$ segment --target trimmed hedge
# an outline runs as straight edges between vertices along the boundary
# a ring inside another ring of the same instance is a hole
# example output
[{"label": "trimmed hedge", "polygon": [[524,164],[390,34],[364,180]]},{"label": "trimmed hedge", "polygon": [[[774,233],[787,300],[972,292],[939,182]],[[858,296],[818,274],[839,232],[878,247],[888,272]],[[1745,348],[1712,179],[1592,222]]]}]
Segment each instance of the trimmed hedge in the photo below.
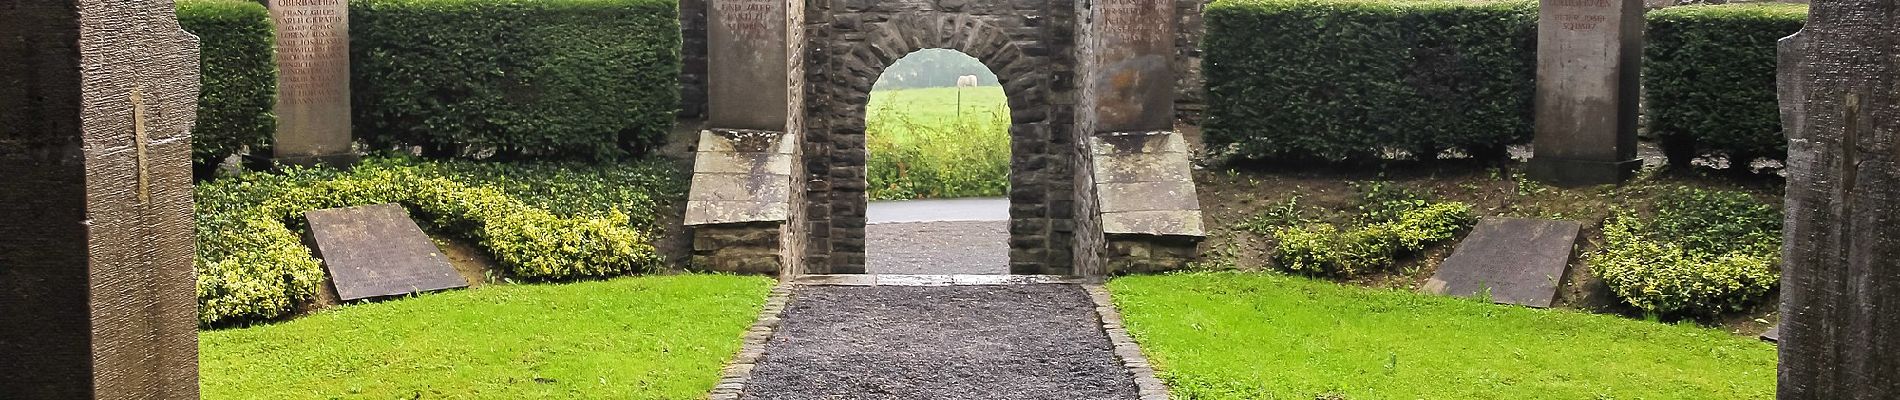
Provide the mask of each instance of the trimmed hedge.
[{"label": "trimmed hedge", "polygon": [[[476,241],[513,277],[538,280],[558,280],[655,271],[664,261],[651,244],[650,217],[632,218],[622,211],[638,212],[657,203],[637,190],[611,191],[572,196],[564,203],[602,206],[606,210],[576,209],[562,216],[528,201],[547,202],[546,198],[513,196],[510,191],[535,186],[552,193],[571,193],[563,188],[598,188],[607,185],[600,177],[634,175],[652,176],[656,169],[638,166],[598,172],[498,167],[463,178],[443,174],[481,167],[393,162],[371,160],[349,172],[321,169],[294,169],[283,175],[257,173],[200,184],[196,187],[197,285],[201,324],[276,318],[315,294],[324,277],[320,265],[300,240],[302,214],[309,210],[397,202],[414,211],[417,219],[446,233]],[[548,185],[505,184],[513,174],[542,175]],[[680,187],[668,177],[640,182],[618,182],[624,186],[650,184],[658,188]],[[473,184],[469,182],[495,182],[499,185]]]},{"label": "trimmed hedge", "polygon": [[658,144],[670,129],[679,100],[680,37],[676,2],[660,0],[356,0],[351,6],[354,116],[357,136],[376,147],[421,146],[433,156],[472,156],[492,151],[503,157],[614,159]]},{"label": "trimmed hedge", "polygon": [[1210,148],[1252,159],[1364,160],[1378,158],[1388,149],[1407,150],[1416,158],[1431,159],[1446,149],[1460,149],[1479,157],[1504,157],[1503,146],[1528,140],[1532,131],[1532,95],[1534,87],[1536,3],[1527,1],[1217,0],[1206,10],[1205,70],[1209,106],[1205,139]]},{"label": "trimmed hedge", "polygon": [[199,164],[215,163],[248,147],[260,150],[270,145],[276,128],[276,121],[273,111],[276,96],[277,72],[274,60],[274,30],[269,12],[263,5],[253,1],[231,0],[181,0],[176,3],[178,17],[183,28],[201,39],[201,89],[193,138],[193,160]]},{"label": "trimmed hedge", "polygon": [[1727,156],[1739,166],[1756,157],[1785,158],[1786,141],[1781,132],[1776,91],[1777,41],[1800,30],[1805,22],[1807,4],[1753,3],[1672,7],[1648,13],[1644,79],[1649,130],[1660,140],[1673,165],[1686,165],[1696,156],[1713,155]]}]

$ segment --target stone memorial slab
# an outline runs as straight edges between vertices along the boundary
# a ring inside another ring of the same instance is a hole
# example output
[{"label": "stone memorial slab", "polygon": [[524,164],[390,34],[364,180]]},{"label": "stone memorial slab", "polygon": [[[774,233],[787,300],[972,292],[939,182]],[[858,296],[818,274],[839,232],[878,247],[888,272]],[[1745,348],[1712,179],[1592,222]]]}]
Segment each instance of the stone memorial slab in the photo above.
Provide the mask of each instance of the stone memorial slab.
[{"label": "stone memorial slab", "polygon": [[1195,186],[1191,177],[1187,148],[1181,136],[1168,130],[1136,133],[1097,134],[1089,137],[1089,150],[1093,156],[1091,165],[1103,232],[1109,234],[1126,234],[1200,236],[1205,235]]},{"label": "stone memorial slab", "polygon": [[193,266],[191,136],[200,88],[199,41],[180,28],[172,0],[0,0],[0,399],[196,399],[199,395],[196,333],[199,324]]},{"label": "stone memorial slab", "polygon": [[1900,45],[1900,14],[1895,0],[1838,0],[1813,2],[1804,29],[1782,41],[1779,79],[1782,109],[1794,115],[1782,119],[1788,138],[1786,194],[1780,308],[1778,398],[1792,400],[1827,399],[1900,399],[1900,321],[1900,264],[1894,261],[1900,247],[1900,185]]},{"label": "stone memorial slab", "polygon": [[1175,40],[1174,2],[1165,0],[1104,0],[1092,3],[1090,9],[1093,65],[1097,68],[1089,74],[1096,115],[1095,128],[1097,132],[1143,131],[1171,129],[1173,120],[1173,100],[1175,79],[1172,70]]},{"label": "stone memorial slab", "polygon": [[716,129],[702,132],[698,148],[689,192],[685,224],[691,226],[752,222],[781,221],[788,219],[792,189],[791,182],[793,146],[796,142],[793,136],[771,131]]},{"label": "stone memorial slab", "polygon": [[1581,226],[1578,222],[1509,218],[1485,218],[1442,264],[1422,290],[1433,293],[1456,296],[1472,296],[1488,293],[1493,302],[1547,308],[1555,301],[1559,285],[1567,273]]},{"label": "stone memorial slab", "polygon": [[349,33],[349,9],[347,0],[271,0],[266,2],[275,24],[276,61],[278,66],[278,96],[275,111],[278,121],[273,150],[278,161],[299,165],[324,164],[341,165],[353,162],[351,123]]},{"label": "stone memorial slab", "polygon": [[1536,81],[1534,155],[1528,168],[1533,178],[1561,185],[1617,184],[1632,176],[1641,163],[1637,156],[1637,107],[1639,100],[1639,77],[1643,44],[1643,0],[1541,0],[1539,14]]},{"label": "stone memorial slab", "polygon": [[718,128],[782,131],[786,129],[789,79],[786,0],[712,0],[708,15],[709,125]]},{"label": "stone memorial slab", "polygon": [[1779,343],[1781,326],[1779,324],[1760,335],[1760,339],[1768,342],[1775,343]]},{"label": "stone memorial slab", "polygon": [[345,301],[466,287],[468,283],[399,204],[382,204],[368,206],[310,211],[305,216],[309,223],[311,238],[341,300]]}]

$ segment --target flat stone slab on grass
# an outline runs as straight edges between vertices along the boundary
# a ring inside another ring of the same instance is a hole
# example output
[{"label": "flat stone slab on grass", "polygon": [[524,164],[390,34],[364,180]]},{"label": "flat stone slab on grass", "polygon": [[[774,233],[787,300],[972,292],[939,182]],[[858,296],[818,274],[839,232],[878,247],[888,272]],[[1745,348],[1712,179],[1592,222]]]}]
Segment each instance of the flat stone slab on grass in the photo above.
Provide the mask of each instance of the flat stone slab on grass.
[{"label": "flat stone slab on grass", "polygon": [[1778,324],[1758,337],[1763,340],[1773,343],[1778,343],[1780,334],[1781,326]]},{"label": "flat stone slab on grass", "polygon": [[310,211],[305,214],[316,250],[331,278],[340,300],[344,301],[465,287],[468,283],[399,204],[381,204],[368,206]]},{"label": "flat stone slab on grass", "polygon": [[798,286],[781,318],[781,324],[745,386],[744,399],[800,400],[810,399],[1137,399],[1136,384],[1118,359],[1094,312],[1095,305],[1079,285],[1044,285],[907,287],[901,286]]},{"label": "flat stone slab on grass", "polygon": [[1547,308],[1555,301],[1558,286],[1566,273],[1581,226],[1578,222],[1509,218],[1485,218],[1441,265],[1423,289],[1432,293],[1457,296],[1473,296],[1488,292],[1493,302]]}]

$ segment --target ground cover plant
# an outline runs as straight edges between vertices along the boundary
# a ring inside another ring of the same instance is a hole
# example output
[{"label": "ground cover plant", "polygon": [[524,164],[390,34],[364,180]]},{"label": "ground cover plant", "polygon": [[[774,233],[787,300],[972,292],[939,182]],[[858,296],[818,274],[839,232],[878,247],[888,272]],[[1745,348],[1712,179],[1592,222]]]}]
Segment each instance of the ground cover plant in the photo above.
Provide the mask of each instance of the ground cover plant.
[{"label": "ground cover plant", "polygon": [[934,88],[873,91],[867,110],[866,125],[868,192],[872,200],[1003,196],[1007,192],[1010,167],[1009,111],[1003,90],[995,85],[969,88]]},{"label": "ground cover plant", "polygon": [[1626,208],[1610,218],[1604,227],[1605,243],[1586,257],[1594,274],[1602,279],[1623,301],[1644,311],[1668,314],[1688,313],[1709,315],[1742,309],[1763,299],[1779,285],[1782,213],[1770,205],[1758,202],[1745,193],[1671,186],[1656,200],[1650,213]]},{"label": "ground cover plant", "polygon": [[596,166],[577,164],[525,166],[485,163],[370,160],[348,172],[325,169],[294,169],[282,174],[252,174],[204,183],[196,186],[197,282],[201,324],[213,324],[279,317],[315,294],[323,277],[320,265],[301,242],[302,213],[317,209],[397,202],[409,208],[420,223],[450,235],[475,242],[495,259],[509,277],[535,280],[558,280],[655,271],[663,261],[654,247],[653,217],[665,201],[678,198],[684,190],[676,174],[654,162]]},{"label": "ground cover plant", "polygon": [[1127,326],[1178,399],[1504,399],[1769,398],[1775,393],[1776,351],[1772,345],[1715,330],[1686,325],[1673,325],[1564,310],[1543,310],[1387,289],[1371,289],[1273,273],[1197,273],[1117,278],[1108,284]]},{"label": "ground cover plant", "polygon": [[[1273,261],[1277,268],[1299,273],[1349,277],[1390,267],[1399,256],[1423,250],[1429,246],[1451,239],[1476,221],[1469,204],[1454,202],[1433,202],[1418,194],[1377,181],[1363,184],[1364,198],[1354,224],[1343,229],[1332,223],[1293,224],[1299,221],[1297,203],[1291,203],[1262,216],[1268,218],[1281,218],[1289,224],[1278,226],[1262,223],[1259,216],[1248,226],[1253,229],[1269,230],[1280,244]],[[1290,212],[1284,207],[1294,207]]]},{"label": "ground cover plant", "polygon": [[[1631,215],[1646,224],[1673,221],[1694,230],[1728,223],[1736,227],[1711,236],[1669,235],[1678,238],[1702,237],[1740,248],[1776,248],[1780,241],[1771,228],[1738,221],[1740,216],[1753,215],[1751,221],[1778,221],[1782,182],[1762,177],[1745,178],[1709,170],[1650,169],[1625,185],[1566,188],[1546,186],[1525,178],[1515,164],[1500,168],[1453,162],[1399,162],[1371,166],[1318,170],[1279,166],[1233,165],[1195,172],[1199,198],[1208,227],[1207,253],[1194,267],[1202,270],[1290,271],[1281,264],[1283,246],[1276,230],[1325,223],[1349,228],[1392,215],[1391,210],[1408,209],[1408,201],[1379,200],[1413,197],[1468,204],[1472,216],[1537,218],[1576,221],[1583,225],[1578,251],[1559,287],[1557,307],[1620,315],[1638,320],[1652,316],[1671,321],[1687,319],[1753,337],[1774,326],[1778,317],[1772,301],[1752,290],[1766,280],[1729,281],[1676,268],[1664,269],[1649,267],[1638,269],[1646,276],[1671,280],[1647,284],[1653,289],[1670,289],[1665,298],[1698,303],[1685,309],[1722,310],[1718,313],[1696,312],[1668,313],[1645,309],[1617,292],[1605,276],[1600,276],[1591,255],[1614,246],[1606,231],[1615,225],[1619,214]],[[1384,264],[1349,275],[1301,272],[1356,286],[1410,290],[1420,290],[1456,247],[1461,230],[1452,238],[1413,252],[1399,252]],[[1690,217],[1657,218],[1658,204],[1680,204]],[[1742,290],[1698,286],[1710,282],[1751,282]],[[1684,189],[1723,194],[1711,197],[1682,197]],[[1625,258],[1632,265],[1652,262]],[[1682,297],[1687,293],[1700,293],[1704,296]],[[1674,265],[1701,265],[1685,261]]]},{"label": "ground cover plant", "polygon": [[717,381],[722,364],[740,348],[742,336],[762,305],[773,282],[768,278],[710,275],[628,277],[568,284],[495,285],[333,309],[283,323],[200,332],[201,386],[205,398],[367,399],[527,398],[703,399]]}]

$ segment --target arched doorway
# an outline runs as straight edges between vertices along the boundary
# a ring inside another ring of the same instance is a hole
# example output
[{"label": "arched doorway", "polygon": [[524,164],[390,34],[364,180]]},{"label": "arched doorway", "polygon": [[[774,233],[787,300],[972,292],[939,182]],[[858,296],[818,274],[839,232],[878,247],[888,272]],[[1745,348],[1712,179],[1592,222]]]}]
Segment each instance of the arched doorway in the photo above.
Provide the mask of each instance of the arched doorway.
[{"label": "arched doorway", "polygon": [[815,54],[806,62],[807,71],[827,71],[824,81],[815,80],[807,87],[805,156],[809,165],[825,165],[825,171],[807,169],[812,182],[824,181],[829,185],[809,185],[805,193],[807,226],[805,273],[864,273],[868,193],[865,119],[874,82],[891,64],[916,51],[935,48],[955,50],[981,61],[997,78],[1008,98],[1010,153],[1008,271],[1015,274],[1074,275],[1075,158],[1078,148],[1073,137],[1073,101],[1051,102],[1054,96],[1072,96],[1073,89],[1057,90],[1051,82],[1070,80],[1074,73],[1056,67],[1069,52],[1051,50],[1040,29],[1003,29],[999,25],[1020,26],[1036,24],[1044,9],[976,16],[961,13],[917,11],[904,8],[919,5],[878,3],[846,15],[832,15],[837,19],[882,22],[826,25],[831,32],[813,36],[810,46],[827,51],[822,57]]},{"label": "arched doorway", "polygon": [[995,74],[973,57],[948,49],[923,49],[904,56],[879,75],[867,101],[866,136],[867,221],[865,234],[866,272],[876,274],[945,275],[1009,273],[1008,192],[1010,171],[1010,114],[1005,94]]}]

